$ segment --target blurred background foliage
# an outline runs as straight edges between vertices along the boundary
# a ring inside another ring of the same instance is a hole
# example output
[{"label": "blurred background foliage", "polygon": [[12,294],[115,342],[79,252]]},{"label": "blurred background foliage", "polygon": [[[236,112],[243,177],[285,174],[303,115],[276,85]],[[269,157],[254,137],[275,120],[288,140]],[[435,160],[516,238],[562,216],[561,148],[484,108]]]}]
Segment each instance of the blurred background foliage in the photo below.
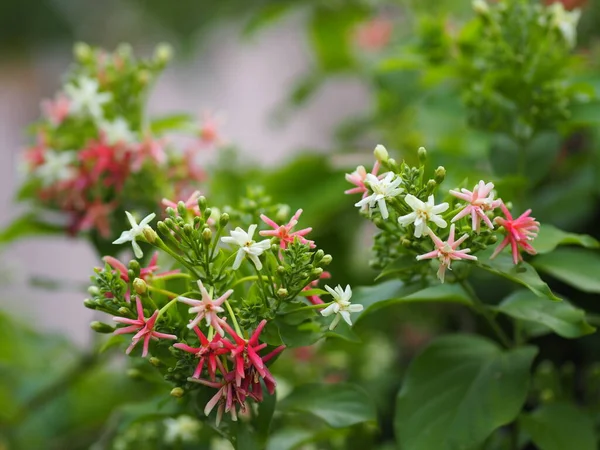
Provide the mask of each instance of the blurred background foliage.
[{"label": "blurred background foliage", "polygon": [[[343,174],[371,160],[370,152],[376,143],[383,143],[397,159],[415,163],[419,146],[428,148],[431,169],[443,164],[448,169],[447,188],[454,187],[466,180],[492,179],[520,209],[531,207],[540,222],[599,237],[600,157],[600,2],[564,1],[567,7],[583,6],[575,51],[567,57],[562,50],[544,49],[545,61],[532,61],[539,50],[534,39],[521,49],[528,59],[512,67],[500,58],[476,59],[486,52],[485,32],[474,21],[470,2],[451,0],[218,0],[182,0],[175,2],[148,0],[85,2],[69,0],[4,1],[0,6],[0,57],[3,63],[57,46],[71,46],[76,39],[111,47],[119,42],[144,43],[147,33],[173,44],[179,57],[188,58],[204,36],[224,24],[234,23],[241,39],[251,38],[289,13],[301,16],[314,60],[274,113],[282,122],[313,101],[324,84],[347,78],[359,80],[370,92],[370,111],[339,124],[334,147],[325,155],[306,149],[283,166],[268,170],[239,159],[234,149],[222,152],[211,171],[210,202],[231,204],[251,186],[261,185],[274,200],[305,210],[302,220],[314,228],[312,236],[334,259],[331,269],[334,284],[372,285],[375,272],[367,267],[373,230],[366,228],[353,205],[355,200],[342,194],[348,187]],[[125,378],[122,361],[112,361],[109,349],[98,362],[59,337],[43,336],[1,315],[0,326],[0,448],[46,449],[112,448],[113,438],[144,417],[147,408],[130,406],[141,400],[162,403],[166,415],[173,413],[157,393],[165,391],[164,381],[140,379],[133,368]],[[316,440],[321,448],[393,448],[393,403],[409,359],[434,336],[450,330],[474,331],[481,325],[458,307],[402,305],[382,310],[360,320],[355,328],[363,342],[332,340],[320,344],[318,357],[312,347],[282,357],[273,367],[283,387],[313,380],[352,381],[364,387],[376,400],[381,429],[361,425],[342,431],[329,431],[301,422],[281,425],[270,448],[285,449]],[[538,337],[548,351],[541,356],[548,361],[541,376],[563,381],[574,373],[568,389],[581,398],[581,379],[599,377],[596,335],[570,342],[552,335]],[[584,295],[568,287],[568,276],[547,278],[550,285],[593,314],[590,321],[600,322],[599,287],[591,286]],[[540,70],[527,86],[515,73],[521,63]],[[507,290],[502,285],[486,286],[487,302],[496,304]],[[544,91],[534,100],[527,95],[548,81],[561,92]],[[529,106],[538,100],[547,114],[531,119]],[[495,436],[486,448],[502,448],[503,436]],[[506,30],[510,39],[524,28],[516,21],[514,30]],[[167,448],[151,439],[144,448]],[[525,161],[518,161],[519,148],[527,148]],[[365,291],[364,295],[385,295],[380,291]],[[485,287],[489,279],[482,277],[479,284]],[[597,391],[589,401],[600,401]]]}]

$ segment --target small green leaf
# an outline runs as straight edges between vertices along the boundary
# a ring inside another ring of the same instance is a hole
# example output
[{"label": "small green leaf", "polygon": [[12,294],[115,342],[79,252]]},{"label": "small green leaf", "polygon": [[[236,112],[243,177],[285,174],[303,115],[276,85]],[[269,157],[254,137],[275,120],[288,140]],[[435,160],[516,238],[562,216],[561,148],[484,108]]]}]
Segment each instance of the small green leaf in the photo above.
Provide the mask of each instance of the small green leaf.
[{"label": "small green leaf", "polygon": [[188,114],[182,114],[175,114],[157,118],[151,121],[150,128],[153,133],[159,135],[172,131],[192,131],[198,126],[197,121],[194,117]]},{"label": "small green leaf", "polygon": [[522,290],[514,293],[504,300],[496,309],[498,311],[514,318],[543,325],[549,328],[561,336],[567,338],[577,338],[594,332],[595,328],[588,324],[585,319],[585,311],[581,309],[576,308],[566,301],[558,302],[549,302],[544,299],[538,297],[528,291]]},{"label": "small green leaf", "polygon": [[278,430],[271,435],[266,448],[268,450],[291,450],[311,439],[314,433],[313,431],[306,430],[299,428],[282,428],[284,429]]},{"label": "small green leaf", "polygon": [[337,384],[307,384],[299,386],[287,397],[279,403],[279,409],[283,412],[306,412],[318,417],[332,427],[339,428],[351,426],[359,423],[376,420],[376,410],[371,398],[362,388],[351,384],[341,383]]},{"label": "small green leaf", "polygon": [[254,428],[263,445],[266,442],[269,435],[269,431],[276,405],[276,393],[272,395],[265,394],[264,399],[261,403],[258,404],[258,413],[253,419]]},{"label": "small green leaf", "polygon": [[563,450],[567,449],[580,450],[594,450],[598,448],[594,424],[590,415],[585,414],[573,404],[561,402],[543,405],[530,414],[523,414],[520,418],[519,423],[523,430],[529,434],[533,442],[539,450]]},{"label": "small green leaf", "polygon": [[326,291],[321,289],[315,288],[316,289],[312,289],[303,291],[302,290],[300,294],[297,295],[304,297],[313,296],[327,295],[331,295]]},{"label": "small green leaf", "polygon": [[548,224],[542,224],[540,228],[538,235],[533,244],[538,254],[544,254],[553,251],[557,246],[564,245],[578,245],[587,248],[600,248],[600,243],[595,239],[588,235],[577,234],[563,231],[558,228]]},{"label": "small green leaf", "polygon": [[559,248],[552,252],[535,258],[531,263],[540,271],[546,273],[567,284],[585,292],[600,293],[600,253],[588,250],[576,248]]},{"label": "small green leaf", "polygon": [[527,397],[530,374],[530,368],[537,351],[534,347],[524,347],[508,351],[504,351],[491,341],[478,336],[454,335],[439,338],[413,360],[398,396],[394,423],[399,446],[404,450],[449,450],[478,448],[498,428],[509,423],[517,417]]},{"label": "small green leaf", "polygon": [[521,262],[517,265],[515,265],[510,255],[506,254],[501,254],[491,261],[489,257],[492,251],[488,251],[488,259],[482,255],[477,262],[477,266],[487,271],[501,276],[524,286],[532,291],[538,296],[548,298],[555,301],[562,300],[554,294],[549,287],[539,276],[535,269],[529,264],[525,262]]},{"label": "small green leaf", "polygon": [[29,213],[16,219],[7,227],[0,231],[0,244],[4,244],[26,237],[41,235],[60,234],[64,233],[64,227],[57,225],[47,223],[40,221],[39,214]]}]

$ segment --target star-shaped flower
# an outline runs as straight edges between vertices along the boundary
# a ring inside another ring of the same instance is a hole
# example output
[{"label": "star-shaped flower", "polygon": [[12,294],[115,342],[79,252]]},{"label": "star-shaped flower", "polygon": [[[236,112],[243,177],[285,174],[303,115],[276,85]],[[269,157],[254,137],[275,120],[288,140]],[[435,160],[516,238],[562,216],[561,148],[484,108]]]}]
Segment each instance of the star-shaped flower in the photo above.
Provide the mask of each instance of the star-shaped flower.
[{"label": "star-shaped flower", "polygon": [[315,246],[314,242],[303,237],[313,229],[311,227],[292,232],[292,230],[297,224],[303,209],[299,209],[290,220],[288,224],[280,226],[272,220],[263,214],[260,217],[265,223],[273,228],[273,230],[265,230],[258,232],[262,236],[267,236],[279,238],[281,248],[286,249],[287,245],[293,243],[296,237],[302,244],[307,244],[313,249]]},{"label": "star-shaped flower", "polygon": [[468,238],[468,234],[464,234],[462,237],[455,241],[455,226],[453,223],[450,228],[449,236],[447,242],[444,242],[430,230],[427,231],[434,243],[436,248],[432,251],[416,257],[417,260],[432,259],[439,258],[440,264],[437,274],[438,277],[443,284],[444,281],[446,269],[450,269],[451,261],[464,259],[471,260],[477,260],[477,257],[473,255],[469,255],[470,251],[469,248],[458,250],[458,247]]},{"label": "star-shaped flower", "polygon": [[136,303],[138,318],[136,319],[132,319],[121,317],[113,317],[114,322],[130,325],[125,327],[116,329],[113,334],[117,335],[138,332],[133,336],[131,345],[126,349],[126,354],[130,354],[139,341],[144,339],[142,357],[147,356],[150,338],[156,340],[160,338],[167,339],[177,339],[177,336],[170,334],[161,333],[154,330],[155,325],[159,312],[157,309],[150,318],[146,319],[144,313],[141,301],[138,296],[136,299]]},{"label": "star-shaped flower", "polygon": [[79,115],[88,115],[97,120],[103,118],[103,105],[111,100],[112,94],[108,92],[99,92],[99,84],[97,80],[84,76],[80,76],[75,83],[70,83],[65,86],[65,91],[71,103],[70,108],[71,113]]},{"label": "star-shaped flower", "polygon": [[392,172],[388,172],[381,180],[372,174],[366,174],[365,183],[369,186],[372,191],[372,194],[365,197],[354,205],[361,208],[364,206],[368,204],[371,209],[377,206],[383,219],[387,219],[389,216],[386,201],[397,196],[403,192],[403,188],[398,186],[403,182],[401,178]]},{"label": "star-shaped flower", "polygon": [[59,94],[53,99],[48,99],[41,102],[41,108],[43,114],[54,127],[58,126],[68,117],[71,107],[71,101],[63,94]]},{"label": "star-shaped flower", "polygon": [[183,297],[178,297],[178,301],[190,305],[189,312],[191,314],[198,314],[187,326],[191,329],[198,325],[201,320],[205,319],[207,326],[213,326],[222,337],[225,333],[221,327],[225,321],[218,316],[218,313],[224,312],[224,310],[221,306],[233,292],[233,289],[226,291],[223,295],[218,298],[213,300],[212,293],[209,293],[203,285],[201,280],[198,280],[197,283],[203,298],[200,300]]},{"label": "star-shaped flower", "polygon": [[492,255],[490,259],[495,258],[509,243],[511,247],[514,263],[518,264],[522,259],[519,248],[532,255],[537,253],[530,243],[537,235],[540,224],[532,217],[530,217],[531,209],[526,211],[515,220],[503,203],[501,208],[506,218],[499,217],[495,218],[495,222],[504,228],[506,235],[504,239],[498,246]]},{"label": "star-shaped flower", "polygon": [[47,187],[55,183],[65,181],[72,179],[75,173],[73,164],[77,161],[76,151],[64,151],[58,152],[47,148],[43,155],[44,162],[38,166],[35,172],[41,180],[43,185]]},{"label": "star-shaped flower", "polygon": [[192,376],[194,378],[199,378],[206,361],[210,379],[214,381],[217,367],[217,359],[219,355],[229,353],[229,349],[225,348],[221,340],[221,335],[217,334],[209,341],[199,328],[196,326],[192,328],[198,337],[200,345],[199,347],[192,347],[183,343],[177,343],[173,345],[176,348],[195,355],[199,359],[198,364]]},{"label": "star-shaped flower", "polygon": [[405,215],[398,218],[399,224],[405,227],[414,222],[415,229],[414,236],[419,238],[429,230],[427,223],[431,221],[441,228],[445,228],[447,223],[439,214],[444,212],[449,208],[449,204],[445,202],[435,206],[434,195],[429,195],[427,203],[423,202],[411,194],[407,194],[404,199],[407,204],[412,208],[414,212]]},{"label": "star-shaped flower", "polygon": [[[198,199],[199,199],[201,195],[200,191],[194,191],[189,197],[188,199],[183,202],[185,207],[189,211],[191,211],[194,215],[199,216],[201,215],[198,203]],[[162,204],[166,207],[170,207],[177,211],[178,203],[167,199],[163,197]]]},{"label": "star-shaped flower", "polygon": [[340,285],[339,285],[333,289],[326,284],[325,289],[333,296],[333,302],[323,310],[321,310],[321,314],[325,317],[336,313],[336,315],[329,327],[330,331],[334,329],[342,318],[352,327],[352,322],[350,317],[350,313],[355,312],[359,312],[363,310],[363,305],[357,304],[351,304],[350,299],[352,295],[351,287],[347,285],[344,291]]},{"label": "star-shaped flower", "polygon": [[136,240],[137,237],[143,234],[144,228],[155,218],[156,214],[152,213],[146,217],[138,224],[135,219],[130,213],[126,211],[126,215],[131,226],[131,229],[123,231],[121,235],[118,239],[113,242],[113,244],[122,244],[131,241],[135,256],[139,259],[143,257],[143,252]]},{"label": "star-shaped flower", "polygon": [[557,1],[548,7],[551,14],[551,26],[555,28],[560,32],[564,39],[571,48],[575,47],[577,39],[577,26],[581,16],[581,9],[575,9],[569,12],[561,1]]},{"label": "star-shaped flower", "polygon": [[[346,194],[354,194],[358,193],[362,194],[362,199],[369,195],[368,194],[369,189],[365,184],[367,174],[366,170],[364,166],[359,165],[354,172],[345,175],[345,179],[350,183],[356,186],[356,187],[349,189],[344,192]],[[376,176],[380,167],[379,161],[376,161],[371,172],[372,175]]]},{"label": "star-shaped flower", "polygon": [[123,117],[118,117],[112,121],[101,121],[99,125],[100,131],[106,143],[110,145],[121,144],[130,144],[137,141],[135,134],[131,130],[127,121]]},{"label": "star-shaped flower", "polygon": [[257,227],[257,224],[252,224],[246,233],[242,228],[238,227],[230,232],[230,236],[222,237],[221,242],[237,245],[240,247],[233,265],[233,269],[237,270],[240,266],[244,257],[248,257],[254,264],[257,270],[262,270],[262,263],[258,257],[263,253],[270,248],[270,240],[264,240],[256,243],[252,238]]},{"label": "star-shaped flower", "polygon": [[502,200],[498,199],[494,199],[494,194],[492,191],[494,187],[493,182],[485,183],[481,179],[478,184],[474,187],[473,192],[463,188],[459,191],[453,190],[449,191],[452,195],[466,202],[464,209],[457,214],[450,222],[455,222],[470,214],[472,221],[472,230],[479,232],[481,219],[489,228],[494,229],[493,224],[485,212],[491,211],[497,208],[502,204]]}]

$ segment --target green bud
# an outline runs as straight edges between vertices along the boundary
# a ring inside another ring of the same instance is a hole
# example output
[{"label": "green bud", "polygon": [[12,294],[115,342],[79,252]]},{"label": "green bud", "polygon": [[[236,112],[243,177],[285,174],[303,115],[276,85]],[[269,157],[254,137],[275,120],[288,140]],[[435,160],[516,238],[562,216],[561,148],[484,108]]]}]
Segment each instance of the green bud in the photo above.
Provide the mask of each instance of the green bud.
[{"label": "green bud", "polygon": [[134,279],[140,275],[139,269],[137,272],[134,272],[134,270],[130,269],[129,269],[127,273],[129,280]]},{"label": "green bud", "polygon": [[161,221],[157,223],[157,228],[160,233],[164,236],[166,236],[170,235],[170,231],[169,227],[163,222]]},{"label": "green bud", "polygon": [[285,274],[286,270],[284,266],[278,266],[277,269],[278,274],[282,275]]},{"label": "green bud", "polygon": [[133,282],[133,287],[135,291],[138,295],[144,295],[146,294],[148,290],[147,285],[145,281],[139,278],[136,278]]},{"label": "green bud", "polygon": [[124,307],[120,307],[117,312],[118,312],[119,315],[124,316],[128,316],[130,315],[130,311],[128,308]]},{"label": "green bud", "polygon": [[418,150],[418,158],[420,163],[423,164],[426,162],[427,156],[427,152],[425,148],[424,147],[420,147]]},{"label": "green bud", "polygon": [[391,158],[390,157],[387,161],[387,165],[393,172],[397,173],[399,170],[398,164],[397,163],[395,159]]},{"label": "green bud", "polygon": [[280,298],[284,298],[288,296],[289,294],[288,290],[284,288],[280,288],[279,290],[278,288],[277,294]]},{"label": "green bud", "polygon": [[445,179],[446,171],[444,167],[440,166],[435,170],[434,175],[434,179],[437,184],[441,184],[444,180]]},{"label": "green bud", "polygon": [[162,365],[161,360],[155,357],[150,357],[149,360],[150,364],[151,364],[156,367],[160,367]]},{"label": "green bud", "polygon": [[278,245],[274,243],[271,246],[271,251],[276,252],[280,249],[279,245]]},{"label": "green bud", "polygon": [[204,211],[206,210],[207,206],[207,202],[206,197],[202,196],[201,195],[198,199],[198,205],[201,213],[204,215]]},{"label": "green bud", "polygon": [[430,192],[434,190],[437,185],[437,183],[435,180],[431,179],[430,179],[427,184],[427,190]]},{"label": "green bud", "polygon": [[303,279],[309,278],[309,273],[307,272],[303,272],[300,274],[300,278]]},{"label": "green bud", "polygon": [[382,162],[387,162],[389,158],[389,155],[387,149],[382,145],[377,145],[374,151],[374,155],[377,161]]},{"label": "green bud", "polygon": [[117,46],[116,53],[121,57],[125,59],[129,58],[132,54],[132,48],[130,44],[126,43],[122,43]]},{"label": "green bud", "polygon": [[184,233],[188,236],[191,236],[193,232],[193,227],[189,224],[186,223],[183,227],[183,229]]},{"label": "green bud", "polygon": [[165,43],[162,43],[157,46],[155,51],[154,58],[158,63],[165,64],[167,63],[172,59],[173,51],[171,46]]},{"label": "green bud", "polygon": [[487,16],[488,15],[490,11],[489,6],[484,0],[473,0],[472,5],[473,10],[479,15],[483,16]]},{"label": "green bud", "polygon": [[177,205],[177,211],[180,216],[185,216],[187,213],[187,209],[184,202],[183,201],[179,201]]},{"label": "green bud", "polygon": [[137,369],[133,368],[131,368],[126,371],[127,376],[128,376],[133,379],[139,380],[143,378],[143,375],[141,371]]},{"label": "green bud", "polygon": [[74,46],[73,52],[76,59],[81,62],[85,62],[89,60],[92,55],[92,51],[91,47],[87,44],[83,42],[77,42]]},{"label": "green bud", "polygon": [[107,334],[115,332],[115,328],[105,323],[103,323],[98,321],[94,321],[90,323],[90,325],[91,329],[97,332]]},{"label": "green bud", "polygon": [[321,261],[321,266],[325,266],[329,265],[332,261],[332,256],[328,254],[327,254],[325,255],[324,255]]},{"label": "green bud", "polygon": [[87,290],[90,295],[95,296],[99,295],[100,291],[98,287],[96,286],[89,286]]},{"label": "green bud", "polygon": [[184,389],[180,387],[175,387],[177,388],[173,388],[170,392],[170,395],[177,398],[182,398],[185,393]]},{"label": "green bud", "polygon": [[94,300],[90,299],[85,299],[83,303],[86,308],[94,310],[97,308],[97,304]]},{"label": "green bud", "polygon": [[143,230],[143,234],[147,242],[151,244],[155,243],[158,238],[157,234],[150,226],[146,226]]},{"label": "green bud", "polygon": [[132,278],[138,277],[140,273],[141,269],[141,267],[138,261],[136,260],[131,260],[128,266],[130,270],[134,272],[135,276]]},{"label": "green bud", "polygon": [[176,210],[171,207],[167,207],[165,210],[166,214],[170,217],[172,217],[176,216]]},{"label": "green bud", "polygon": [[145,85],[149,83],[151,79],[151,75],[149,71],[147,70],[141,70],[137,73],[137,77],[138,81],[141,85]]},{"label": "green bud", "polygon": [[229,214],[225,213],[224,213],[220,215],[219,220],[219,226],[221,227],[225,227],[229,221],[230,219],[230,218]]},{"label": "green bud", "polygon": [[321,261],[325,254],[323,250],[321,249],[320,249],[316,251],[313,258],[313,261],[315,265],[318,265]]},{"label": "green bud", "polygon": [[323,269],[321,268],[316,268],[312,270],[310,274],[311,279],[319,279],[322,273],[323,273]]},{"label": "green bud", "polygon": [[403,238],[402,240],[401,238],[401,245],[406,248],[410,248],[412,245],[412,241],[408,240],[410,239]]},{"label": "green bud", "polygon": [[204,212],[203,211],[203,215],[206,219],[210,218],[210,217],[212,213],[212,209],[210,208],[206,208]]},{"label": "green bud", "polygon": [[204,228],[202,232],[202,237],[205,242],[210,242],[212,238],[212,231],[209,229],[211,228]]}]

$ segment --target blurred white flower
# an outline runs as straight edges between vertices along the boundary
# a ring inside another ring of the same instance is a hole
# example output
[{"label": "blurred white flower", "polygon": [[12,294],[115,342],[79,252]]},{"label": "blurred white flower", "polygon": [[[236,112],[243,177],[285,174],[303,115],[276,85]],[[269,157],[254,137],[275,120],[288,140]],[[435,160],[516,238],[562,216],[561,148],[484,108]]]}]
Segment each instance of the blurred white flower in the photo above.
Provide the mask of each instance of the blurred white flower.
[{"label": "blurred white flower", "polygon": [[173,444],[177,442],[191,442],[197,439],[197,434],[201,428],[201,423],[197,420],[187,415],[182,415],[176,418],[168,418],[164,420],[165,430],[164,440],[166,443]]},{"label": "blurred white flower", "polygon": [[48,149],[44,154],[44,163],[35,170],[36,175],[41,179],[43,186],[47,187],[57,182],[69,180],[74,176],[74,170],[73,163],[77,160],[76,151],[63,151],[59,152]]},{"label": "blurred white flower", "polygon": [[108,92],[99,92],[99,84],[97,80],[84,76],[80,76],[75,83],[70,83],[65,86],[65,92],[69,98],[70,102],[70,113],[78,115],[88,115],[97,120],[103,118],[103,105],[111,100],[112,94]]}]

